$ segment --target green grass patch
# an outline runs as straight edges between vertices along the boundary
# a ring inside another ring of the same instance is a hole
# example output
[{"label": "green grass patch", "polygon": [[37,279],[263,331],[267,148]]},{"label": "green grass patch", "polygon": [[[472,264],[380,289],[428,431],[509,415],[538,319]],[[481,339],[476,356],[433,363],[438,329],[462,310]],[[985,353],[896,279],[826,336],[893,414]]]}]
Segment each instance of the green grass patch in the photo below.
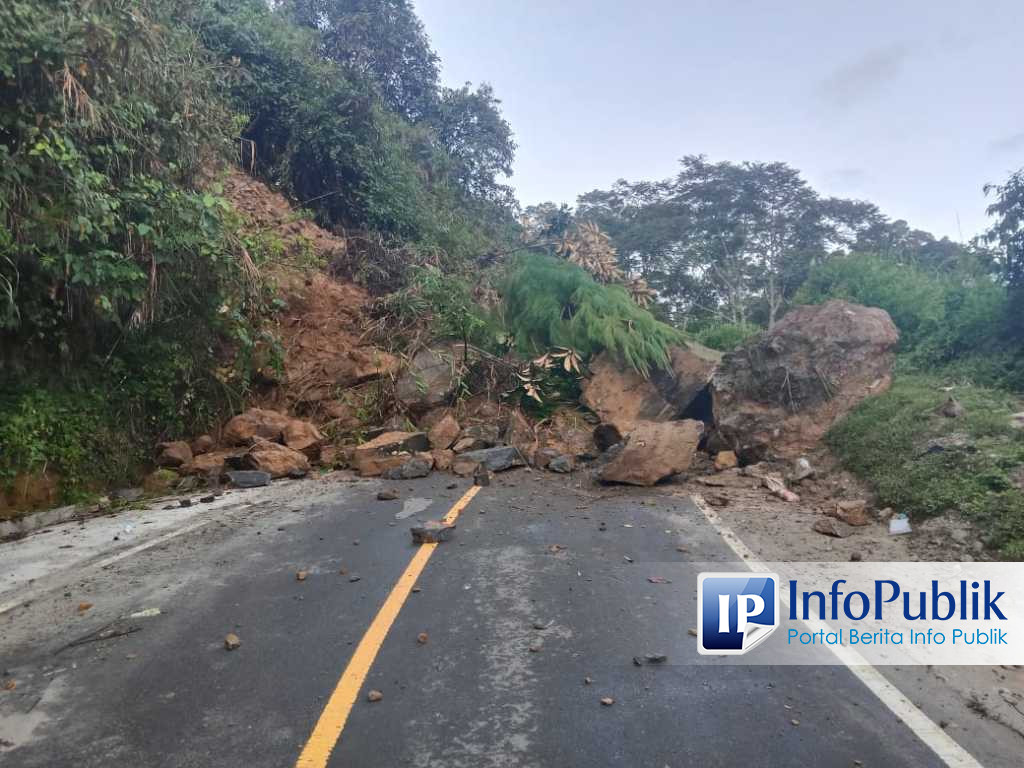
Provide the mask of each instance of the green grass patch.
[{"label": "green grass patch", "polygon": [[924,375],[899,375],[888,393],[866,400],[828,433],[827,442],[846,468],[868,481],[877,493],[879,503],[919,519],[954,509],[977,524],[987,545],[1009,558],[1024,558],[1024,493],[1014,482],[1014,476],[1024,464],[1024,430],[1012,428],[1009,415],[1023,409],[1019,400],[1005,391],[971,386],[957,387],[953,393],[967,411],[963,418],[951,419],[938,414],[938,409],[950,394],[942,390],[943,381]]}]

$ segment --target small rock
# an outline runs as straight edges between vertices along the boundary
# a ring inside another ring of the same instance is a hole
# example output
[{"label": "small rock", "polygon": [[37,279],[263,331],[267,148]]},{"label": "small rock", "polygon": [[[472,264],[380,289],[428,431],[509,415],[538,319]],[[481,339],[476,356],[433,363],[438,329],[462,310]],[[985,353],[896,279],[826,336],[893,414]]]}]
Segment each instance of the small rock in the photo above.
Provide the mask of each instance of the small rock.
[{"label": "small rock", "polygon": [[179,507],[191,507],[192,503],[191,499],[187,498],[179,499]]},{"label": "small rock", "polygon": [[729,498],[723,494],[708,494],[704,496],[705,501],[711,506],[718,507],[723,507],[729,505]]},{"label": "small rock", "polygon": [[361,576],[357,574],[352,574],[349,578],[349,583],[353,583],[357,582],[361,580]]},{"label": "small rock", "polygon": [[306,580],[307,576],[307,571],[303,570],[299,570],[296,574],[296,580],[301,582]]},{"label": "small rock", "polygon": [[456,526],[453,524],[449,524],[436,520],[431,520],[424,523],[420,526],[414,526],[410,530],[414,544],[435,543],[447,540]]},{"label": "small rock", "polygon": [[532,653],[539,653],[542,649],[542,644],[538,642],[534,642],[529,647],[529,651]]},{"label": "small rock", "polygon": [[794,463],[793,471],[791,477],[792,482],[797,483],[814,476],[815,470],[809,461],[806,457],[799,457]]},{"label": "small rock", "polygon": [[383,695],[381,691],[373,689],[368,692],[367,697],[367,701],[372,703],[381,701],[383,699]]},{"label": "small rock", "polygon": [[422,632],[417,635],[417,643],[421,645],[427,644],[429,638],[427,632]]},{"label": "small rock", "polygon": [[850,532],[844,524],[832,518],[826,517],[822,517],[815,520],[812,526],[813,531],[829,536],[840,538],[845,538]]},{"label": "small rock", "polygon": [[270,484],[272,478],[269,472],[254,470],[238,470],[225,473],[232,484],[239,488],[250,488],[266,486]]},{"label": "small rock", "polygon": [[537,620],[532,623],[532,628],[536,630],[545,630],[549,627],[551,622],[546,622]]},{"label": "small rock", "polygon": [[697,629],[693,628],[688,628],[688,633],[690,636],[697,637],[698,633]]},{"label": "small rock", "polygon": [[94,605],[90,602],[82,602],[78,605],[77,609],[80,614],[90,610]]},{"label": "small rock", "polygon": [[663,663],[667,661],[667,654],[656,653],[654,654],[646,654],[644,658],[648,664],[659,664]]},{"label": "small rock", "polygon": [[547,466],[547,470],[557,473],[570,473],[573,469],[573,465],[572,458],[565,454],[561,454],[552,459]]},{"label": "small rock", "polygon": [[591,677],[588,676],[584,678],[584,684],[587,685],[591,685],[593,681]]},{"label": "small rock", "polygon": [[738,459],[734,451],[729,450],[720,451],[715,455],[714,466],[717,471],[723,471],[728,469],[732,469],[738,466]]},{"label": "small rock", "polygon": [[210,503],[212,502],[217,498],[213,495],[208,495],[200,498],[199,501],[202,503]]},{"label": "small rock", "polygon": [[447,484],[446,489],[450,490],[457,489],[458,487],[458,483],[456,482],[452,482],[452,483]]},{"label": "small rock", "polygon": [[797,719],[791,719],[791,725],[795,726],[799,726],[801,722]]},{"label": "small rock", "polygon": [[612,706],[615,702],[614,698],[610,697],[602,697],[599,702],[604,706]]},{"label": "small rock", "polygon": [[877,516],[878,520],[882,522],[887,522],[894,515],[894,511],[891,507],[887,507],[877,512]]},{"label": "small rock", "polygon": [[868,525],[871,521],[867,511],[867,502],[862,499],[860,500],[852,500],[838,501],[833,509],[825,511],[827,515],[838,519],[851,526],[863,526]]},{"label": "small rock", "polygon": [[647,578],[648,582],[655,584],[665,584],[672,582],[664,577],[658,576],[652,576]]},{"label": "small rock", "polygon": [[965,415],[965,410],[961,403],[952,397],[949,397],[945,403],[940,407],[939,412],[944,416],[948,418],[959,418]]},{"label": "small rock", "polygon": [[625,562],[629,563],[633,563],[634,559],[628,555],[624,555],[623,558]]},{"label": "small rock", "polygon": [[489,486],[491,482],[491,473],[485,468],[483,464],[479,464],[473,472],[474,485],[481,486]]},{"label": "small rock", "polygon": [[851,562],[858,562],[862,561],[862,557],[861,553],[857,552],[852,552],[849,558]]},{"label": "small rock", "polygon": [[377,493],[377,500],[383,501],[396,500],[398,497],[398,492],[394,490],[382,490]]},{"label": "small rock", "polygon": [[2,689],[5,691],[14,691],[17,687],[17,682],[13,679],[9,679],[3,682]]},{"label": "small rock", "polygon": [[226,650],[231,651],[238,649],[241,644],[240,638],[234,633],[228,633],[224,639],[224,645]]}]

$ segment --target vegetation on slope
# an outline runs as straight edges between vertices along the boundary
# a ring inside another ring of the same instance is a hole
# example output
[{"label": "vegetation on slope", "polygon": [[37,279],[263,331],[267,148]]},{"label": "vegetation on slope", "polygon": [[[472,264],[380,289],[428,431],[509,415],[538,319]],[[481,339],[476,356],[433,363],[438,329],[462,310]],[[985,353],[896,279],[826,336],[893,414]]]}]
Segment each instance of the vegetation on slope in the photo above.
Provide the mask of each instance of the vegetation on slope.
[{"label": "vegetation on slope", "polygon": [[889,392],[866,400],[827,435],[828,444],[850,470],[870,480],[880,504],[919,518],[951,511],[960,513],[978,525],[988,546],[999,549],[1009,558],[1022,559],[1024,553],[1024,430],[1011,426],[1010,414],[1021,410],[1021,402],[1004,391],[973,386],[956,387],[952,392],[965,408],[965,416],[951,420],[938,411],[951,393],[943,389],[943,379],[917,374],[898,376]]}]

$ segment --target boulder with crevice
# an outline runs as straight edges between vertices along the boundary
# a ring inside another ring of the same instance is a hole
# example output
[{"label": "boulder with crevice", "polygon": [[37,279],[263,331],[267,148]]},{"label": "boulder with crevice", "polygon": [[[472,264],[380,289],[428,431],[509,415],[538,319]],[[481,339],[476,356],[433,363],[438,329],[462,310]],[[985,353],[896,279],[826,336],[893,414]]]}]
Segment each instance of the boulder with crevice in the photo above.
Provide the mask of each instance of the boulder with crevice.
[{"label": "boulder with crevice", "polygon": [[157,447],[158,452],[156,463],[159,467],[164,467],[175,468],[189,463],[192,459],[193,455],[189,444],[183,441],[172,441],[160,443]]},{"label": "boulder with crevice", "polygon": [[606,456],[613,454],[610,459],[599,471],[599,477],[603,482],[650,486],[673,475],[686,471],[689,467],[700,440],[703,430],[702,421],[684,420],[658,422],[642,421],[628,434],[619,448],[607,452]]},{"label": "boulder with crevice", "polygon": [[776,324],[775,328],[725,356],[711,383],[716,434],[709,443],[719,450],[733,450],[744,465],[770,458],[794,459],[815,445],[832,425],[865,398],[885,391],[890,386],[892,361],[899,333],[886,311],[834,299],[820,305],[795,307]]},{"label": "boulder with crevice", "polygon": [[589,364],[589,376],[582,381],[580,402],[599,416],[602,423],[614,426],[622,435],[630,431],[641,421],[665,421],[679,419],[708,385],[721,358],[720,353],[693,342],[686,342],[669,348],[669,364],[667,368],[653,370],[647,379],[622,363],[608,352],[599,353]]}]

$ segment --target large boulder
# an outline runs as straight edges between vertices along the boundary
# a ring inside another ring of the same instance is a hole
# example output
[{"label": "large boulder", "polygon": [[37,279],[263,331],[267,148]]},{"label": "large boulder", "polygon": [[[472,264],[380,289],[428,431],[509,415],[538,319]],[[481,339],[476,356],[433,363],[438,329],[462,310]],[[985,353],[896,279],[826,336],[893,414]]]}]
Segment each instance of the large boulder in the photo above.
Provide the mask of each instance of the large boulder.
[{"label": "large boulder", "polygon": [[442,450],[450,448],[453,443],[458,439],[461,427],[458,422],[451,413],[446,413],[429,429],[428,436],[430,444],[433,449]]},{"label": "large boulder", "polygon": [[492,472],[498,472],[527,464],[518,449],[513,446],[498,446],[464,453],[457,456],[453,463],[453,470],[456,474],[465,475],[472,474],[477,466],[481,466]]},{"label": "large boulder", "polygon": [[283,443],[291,449],[305,454],[313,460],[319,457],[321,446],[325,440],[324,436],[316,426],[309,422],[299,419],[292,419],[287,422],[282,432]]},{"label": "large boulder", "polygon": [[582,382],[581,403],[598,415],[603,423],[612,425],[621,433],[630,432],[640,421],[664,421],[678,419],[709,383],[721,358],[721,354],[690,341],[669,349],[669,368],[653,370],[648,379],[622,364],[607,352],[602,352],[589,364],[590,376]]},{"label": "large boulder", "polygon": [[160,467],[164,467],[175,468],[187,464],[192,461],[193,454],[189,444],[183,441],[172,441],[160,443],[157,447],[158,453],[156,464]]},{"label": "large boulder", "polygon": [[406,368],[395,382],[395,397],[414,413],[423,413],[446,403],[451,399],[458,381],[456,368],[463,355],[462,345],[453,345],[449,347],[423,348],[408,361]]},{"label": "large boulder", "polygon": [[624,444],[600,471],[599,477],[602,481],[644,486],[650,486],[672,475],[685,471],[689,467],[703,432],[703,422],[688,420],[658,422],[642,421],[626,436]]},{"label": "large boulder", "polygon": [[223,430],[223,436],[224,442],[230,445],[244,445],[254,438],[261,438],[272,441],[281,441],[284,430],[292,419],[286,415],[277,411],[255,408],[251,408],[228,421]]},{"label": "large boulder", "polygon": [[242,465],[244,469],[266,472],[274,479],[297,474],[306,474],[310,468],[309,460],[306,455],[280,444],[264,440],[257,440],[242,458]]},{"label": "large boulder", "polygon": [[865,398],[888,389],[894,351],[900,335],[887,312],[835,299],[821,305],[795,307],[778,322],[774,329],[724,357],[712,381],[716,448],[734,450],[743,464],[759,461],[769,456],[792,460],[811,448],[835,422]]}]

